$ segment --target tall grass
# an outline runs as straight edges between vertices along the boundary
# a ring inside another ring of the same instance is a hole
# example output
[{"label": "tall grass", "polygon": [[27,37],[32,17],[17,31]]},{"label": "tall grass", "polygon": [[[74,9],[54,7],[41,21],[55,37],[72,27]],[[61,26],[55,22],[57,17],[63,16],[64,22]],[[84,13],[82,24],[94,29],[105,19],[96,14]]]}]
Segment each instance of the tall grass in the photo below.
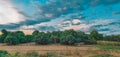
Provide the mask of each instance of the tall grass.
[{"label": "tall grass", "polygon": [[99,55],[89,56],[92,57],[115,57],[115,56],[108,54],[97,54]]},{"label": "tall grass", "polygon": [[120,42],[108,41],[98,41],[97,43],[98,45],[109,46],[120,46]]},{"label": "tall grass", "polygon": [[0,49],[0,57],[63,57],[63,56],[57,53],[52,52],[48,52],[44,54],[39,54],[36,52],[29,52],[25,54],[17,53],[9,53],[6,51],[1,51]]}]

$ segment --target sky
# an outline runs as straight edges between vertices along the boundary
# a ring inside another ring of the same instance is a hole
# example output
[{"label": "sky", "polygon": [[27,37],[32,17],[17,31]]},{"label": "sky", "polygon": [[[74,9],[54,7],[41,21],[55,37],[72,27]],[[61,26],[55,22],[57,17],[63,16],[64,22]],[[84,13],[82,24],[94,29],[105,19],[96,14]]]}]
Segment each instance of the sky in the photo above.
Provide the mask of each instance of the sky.
[{"label": "sky", "polygon": [[80,31],[89,32],[94,29],[98,30],[101,33],[109,35],[114,34],[120,34],[120,0],[0,0],[0,29],[15,30],[31,30],[48,31],[58,31],[58,30],[62,31],[66,30],[73,29],[77,31]]}]

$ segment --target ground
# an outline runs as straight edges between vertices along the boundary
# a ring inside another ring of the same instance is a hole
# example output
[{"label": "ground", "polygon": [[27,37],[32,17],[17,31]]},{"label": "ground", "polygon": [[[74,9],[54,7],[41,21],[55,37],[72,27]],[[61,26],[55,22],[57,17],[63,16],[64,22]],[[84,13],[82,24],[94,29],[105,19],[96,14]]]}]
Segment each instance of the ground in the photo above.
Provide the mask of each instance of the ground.
[{"label": "ground", "polygon": [[83,57],[82,56],[86,57],[91,56],[95,54],[106,54],[104,53],[108,54],[112,54],[119,57],[120,55],[119,56],[120,52],[119,50],[102,50],[98,47],[95,45],[88,45],[74,46],[69,46],[57,44],[51,45],[35,45],[32,43],[30,44],[25,44],[14,46],[0,45],[0,50],[6,50],[11,53],[20,52],[20,53],[24,53],[34,51],[40,53],[38,54],[42,54],[48,52],[55,52],[63,54],[69,57],[72,56],[77,56],[75,57],[79,56]]}]

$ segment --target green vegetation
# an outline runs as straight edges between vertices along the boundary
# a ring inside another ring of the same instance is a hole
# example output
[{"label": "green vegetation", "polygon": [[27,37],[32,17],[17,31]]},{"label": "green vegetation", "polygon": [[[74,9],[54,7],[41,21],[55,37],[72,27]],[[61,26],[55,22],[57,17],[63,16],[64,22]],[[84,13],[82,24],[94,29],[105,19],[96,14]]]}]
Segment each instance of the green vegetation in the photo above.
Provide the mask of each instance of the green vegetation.
[{"label": "green vegetation", "polygon": [[110,41],[98,41],[98,43],[97,41],[98,45],[109,46],[120,46],[120,42]]},{"label": "green vegetation", "polygon": [[75,37],[71,35],[67,35],[69,36],[66,36],[60,39],[60,43],[63,44],[69,45],[73,45],[76,41]]},{"label": "green vegetation", "polygon": [[3,50],[0,50],[0,57],[3,57],[8,54],[8,52]]},{"label": "green vegetation", "polygon": [[4,40],[4,42],[8,44],[9,45],[15,45],[19,44],[19,39],[18,39],[14,36],[10,34],[8,35],[7,36]]},{"label": "green vegetation", "polygon": [[120,46],[103,46],[99,45],[98,47],[103,50],[120,50]]},{"label": "green vegetation", "polygon": [[42,35],[38,35],[35,41],[36,45],[37,44],[45,45],[50,43],[50,39],[48,35],[44,34]]},{"label": "green vegetation", "polygon": [[48,52],[44,54],[39,54],[36,52],[29,52],[25,54],[17,53],[9,53],[6,51],[4,51],[0,50],[0,57],[63,57],[63,56],[53,52]]},{"label": "green vegetation", "polygon": [[[0,43],[5,43],[9,45],[15,45],[25,43],[34,42],[39,45],[54,44],[58,43],[66,45],[73,45],[77,43],[81,43],[82,41],[82,43],[91,45],[92,44],[107,45],[115,45],[119,46],[120,45],[119,40],[120,42],[120,35],[114,35],[104,36],[101,34],[96,30],[91,31],[90,34],[86,34],[83,32],[78,32],[71,29],[69,30],[61,31],[45,32],[40,32],[36,30],[31,34],[33,35],[26,35],[21,31],[17,31],[11,32],[4,29],[2,31],[1,29],[2,35],[0,35]],[[116,42],[107,42],[108,41],[118,41]],[[105,41],[106,41],[106,42],[102,42]]]},{"label": "green vegetation", "polygon": [[97,54],[99,55],[90,56],[93,57],[115,57],[113,55],[107,54]]}]

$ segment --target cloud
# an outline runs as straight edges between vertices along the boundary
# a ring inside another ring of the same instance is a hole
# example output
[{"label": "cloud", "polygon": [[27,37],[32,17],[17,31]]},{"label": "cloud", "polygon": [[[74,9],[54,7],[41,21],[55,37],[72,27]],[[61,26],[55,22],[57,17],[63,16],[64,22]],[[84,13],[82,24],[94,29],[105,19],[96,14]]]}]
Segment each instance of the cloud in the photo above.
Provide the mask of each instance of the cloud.
[{"label": "cloud", "polygon": [[[120,30],[119,31],[120,25],[119,27],[120,21],[119,16],[120,11],[119,10],[120,0],[24,0],[26,1],[19,0],[0,0],[0,29],[5,28],[13,30],[12,29],[34,30],[47,31],[47,30],[51,31],[58,30],[62,30],[73,29],[79,31],[89,31],[93,29],[97,29],[98,31],[102,33],[106,33],[110,34],[110,32],[118,33]],[[12,1],[12,3],[10,2]]]},{"label": "cloud", "polygon": [[[119,23],[120,20],[110,19],[104,19],[106,20],[102,19],[98,19],[100,20],[96,20],[92,21],[91,25],[92,24],[94,25],[90,28],[93,29],[97,29],[99,32],[110,35],[110,34],[116,34],[114,33],[119,34],[118,32],[120,32],[120,28],[119,30],[120,26],[120,21]],[[113,33],[111,33],[111,32],[112,32]]]},{"label": "cloud", "polygon": [[80,24],[82,22],[78,19],[75,19],[71,22],[74,24]]},{"label": "cloud", "polygon": [[21,13],[20,15],[19,10],[15,9],[15,7],[11,2],[10,0],[0,0],[0,24],[7,24],[14,23],[18,23],[25,20],[25,18]]}]

